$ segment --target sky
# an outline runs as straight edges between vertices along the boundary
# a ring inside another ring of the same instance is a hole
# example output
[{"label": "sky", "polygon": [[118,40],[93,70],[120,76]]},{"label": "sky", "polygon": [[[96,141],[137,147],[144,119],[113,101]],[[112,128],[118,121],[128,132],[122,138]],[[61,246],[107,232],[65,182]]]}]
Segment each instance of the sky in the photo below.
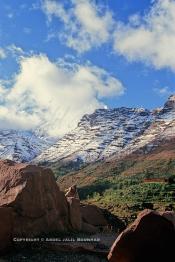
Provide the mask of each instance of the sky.
[{"label": "sky", "polygon": [[17,129],[24,130],[35,129],[39,127],[52,136],[61,136],[73,129],[84,114],[91,113],[98,108],[111,108],[124,106],[129,107],[144,107],[150,109],[162,106],[168,97],[175,92],[175,26],[175,0],[169,0],[64,0],[0,0],[0,127],[4,129]]}]

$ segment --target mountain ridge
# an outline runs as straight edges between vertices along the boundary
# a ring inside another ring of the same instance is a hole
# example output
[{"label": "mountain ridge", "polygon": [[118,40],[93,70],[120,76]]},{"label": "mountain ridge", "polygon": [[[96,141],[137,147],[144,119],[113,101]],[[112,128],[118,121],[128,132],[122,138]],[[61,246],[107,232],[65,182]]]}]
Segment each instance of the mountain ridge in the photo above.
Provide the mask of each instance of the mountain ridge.
[{"label": "mountain ridge", "polygon": [[58,167],[68,165],[74,169],[82,167],[84,165],[110,158],[118,155],[119,158],[138,150],[145,150],[149,152],[161,142],[162,139],[174,137],[175,131],[175,95],[171,95],[165,104],[164,107],[158,110],[150,110],[142,108],[130,108],[124,107],[112,109],[98,109],[93,114],[84,116],[80,121],[76,129],[66,135],[55,144],[36,158],[35,161],[41,164],[49,164],[58,163]]},{"label": "mountain ridge", "polygon": [[77,126],[77,127],[61,138],[57,140],[46,136],[42,133],[42,130],[28,131],[6,130],[0,130],[0,158],[6,158],[20,162],[30,162],[30,161],[41,164],[51,165],[55,162],[57,166],[70,166],[70,170],[78,169],[83,166],[98,161],[102,161],[106,159],[118,156],[119,158],[143,148],[149,152],[155,147],[166,137],[172,138],[175,133],[175,95],[171,95],[162,108],[158,109],[150,110],[142,108],[135,108],[123,107],[111,109],[98,109],[92,114],[87,114],[82,117]]}]

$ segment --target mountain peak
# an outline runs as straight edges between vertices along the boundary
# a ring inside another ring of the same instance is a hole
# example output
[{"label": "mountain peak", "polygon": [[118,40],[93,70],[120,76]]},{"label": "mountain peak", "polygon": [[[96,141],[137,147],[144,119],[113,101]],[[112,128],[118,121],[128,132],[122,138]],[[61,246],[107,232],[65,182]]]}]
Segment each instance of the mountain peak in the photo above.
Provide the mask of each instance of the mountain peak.
[{"label": "mountain peak", "polygon": [[165,102],[165,106],[166,104],[173,105],[175,106],[175,94],[171,94],[173,95],[170,95],[166,103]]},{"label": "mountain peak", "polygon": [[166,103],[164,105],[164,109],[163,107],[162,113],[165,113],[170,112],[175,110],[175,96],[173,93],[168,99]]}]

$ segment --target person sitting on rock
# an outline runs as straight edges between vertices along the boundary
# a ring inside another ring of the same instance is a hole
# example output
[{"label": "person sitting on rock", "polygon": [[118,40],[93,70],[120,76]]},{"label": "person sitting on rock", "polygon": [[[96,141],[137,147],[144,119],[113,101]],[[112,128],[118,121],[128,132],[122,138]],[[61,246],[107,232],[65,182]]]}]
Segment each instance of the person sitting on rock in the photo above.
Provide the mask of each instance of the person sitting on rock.
[{"label": "person sitting on rock", "polygon": [[64,195],[67,197],[72,197],[78,199],[80,199],[79,196],[78,192],[77,187],[78,186],[74,185],[72,186],[67,189],[67,193]]}]

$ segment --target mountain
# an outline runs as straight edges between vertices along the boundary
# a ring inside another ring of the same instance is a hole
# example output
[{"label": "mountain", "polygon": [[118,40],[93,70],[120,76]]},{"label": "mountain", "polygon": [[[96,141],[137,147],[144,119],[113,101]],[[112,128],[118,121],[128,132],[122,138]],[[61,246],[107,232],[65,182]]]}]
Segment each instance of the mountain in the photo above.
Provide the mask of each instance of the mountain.
[{"label": "mountain", "polygon": [[87,164],[107,159],[118,158],[119,159],[136,151],[144,152],[146,153],[151,151],[159,145],[162,140],[173,138],[175,133],[175,95],[171,95],[163,108],[153,110],[149,110],[141,108],[125,108],[125,107],[113,109],[98,109],[93,114],[84,116],[80,121],[76,129],[66,135],[55,144],[45,151],[40,154],[35,160],[37,162],[43,164],[51,165],[56,168],[65,167],[69,169],[67,170],[77,169]]},{"label": "mountain", "polygon": [[108,159],[117,158],[121,158],[136,151],[142,152],[150,152],[160,144],[162,140],[173,138],[175,133],[175,95],[171,95],[163,108],[153,110],[149,110],[141,108],[128,108],[124,107],[112,109],[98,109],[92,114],[84,116],[80,121],[77,127],[57,141],[47,136],[42,128],[32,131],[0,130],[0,158],[3,159],[7,158],[19,162],[33,162],[52,166],[54,169],[59,170],[64,173],[71,170],[75,170],[88,164]]},{"label": "mountain", "polygon": [[28,131],[5,130],[4,130],[0,130],[0,159],[8,159],[13,160],[17,162],[28,162],[30,161],[37,156],[44,150],[45,150],[53,144],[53,140],[51,138],[43,137],[45,136],[40,136],[34,132]]}]

